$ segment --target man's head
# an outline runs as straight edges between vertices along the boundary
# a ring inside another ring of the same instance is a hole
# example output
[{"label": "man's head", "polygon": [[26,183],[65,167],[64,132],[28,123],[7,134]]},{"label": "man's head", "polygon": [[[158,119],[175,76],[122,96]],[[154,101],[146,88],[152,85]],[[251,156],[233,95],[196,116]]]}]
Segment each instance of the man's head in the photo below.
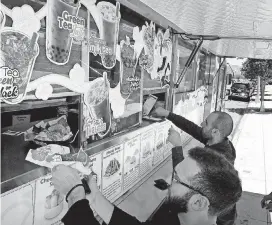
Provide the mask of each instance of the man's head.
[{"label": "man's head", "polygon": [[198,147],[190,150],[188,157],[187,157],[175,167],[172,184],[169,190],[169,196],[166,205],[175,213],[180,215],[184,224],[193,224],[199,221],[209,221],[210,219],[214,219],[221,213],[232,207],[238,201],[241,196],[242,191],[241,184],[237,171],[234,168],[223,156],[211,150]]},{"label": "man's head", "polygon": [[228,114],[224,112],[213,112],[207,117],[205,121],[203,121],[201,125],[202,127],[202,133],[205,139],[206,138],[207,140],[211,140],[213,139],[217,140],[221,140],[225,138],[230,135],[233,129],[233,122],[232,117]]}]

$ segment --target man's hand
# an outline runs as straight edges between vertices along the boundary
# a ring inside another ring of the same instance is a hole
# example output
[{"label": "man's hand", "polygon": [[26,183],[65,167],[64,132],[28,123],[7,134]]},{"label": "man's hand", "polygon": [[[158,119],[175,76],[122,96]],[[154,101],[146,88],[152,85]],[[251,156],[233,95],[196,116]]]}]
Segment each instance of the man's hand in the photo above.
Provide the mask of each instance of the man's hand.
[{"label": "man's hand", "polygon": [[[82,182],[78,173],[78,171],[70,167],[62,165],[57,165],[59,166],[55,166],[52,170],[52,182],[56,190],[58,190],[62,195],[66,196],[69,191],[76,185],[78,184],[82,184]],[[85,199],[85,192],[84,187],[80,186],[76,188],[69,194],[68,199],[69,206],[73,205],[76,202],[82,199]]]},{"label": "man's hand", "polygon": [[159,117],[168,117],[169,113],[170,112],[161,107],[159,107],[157,108],[156,109],[152,111],[152,116]]},{"label": "man's hand", "polygon": [[109,224],[114,210],[114,205],[109,202],[102,194],[99,190],[97,185],[96,180],[94,176],[90,175],[88,178],[88,184],[91,190],[91,194],[86,196],[86,197],[89,201],[91,207],[99,216],[105,223],[105,224]]},{"label": "man's hand", "polygon": [[177,146],[181,146],[182,144],[180,135],[172,126],[169,130],[168,135],[167,141],[168,141],[173,145],[176,147]]},{"label": "man's hand", "polygon": [[261,204],[262,208],[266,208],[267,210],[272,211],[272,192],[268,195],[264,196],[264,197],[261,202]]},{"label": "man's hand", "polygon": [[90,196],[88,196],[89,201],[94,202],[96,198],[97,195],[102,195],[102,194],[99,190],[97,184],[96,178],[94,176],[90,175],[89,174],[88,180],[88,184],[91,191]]}]

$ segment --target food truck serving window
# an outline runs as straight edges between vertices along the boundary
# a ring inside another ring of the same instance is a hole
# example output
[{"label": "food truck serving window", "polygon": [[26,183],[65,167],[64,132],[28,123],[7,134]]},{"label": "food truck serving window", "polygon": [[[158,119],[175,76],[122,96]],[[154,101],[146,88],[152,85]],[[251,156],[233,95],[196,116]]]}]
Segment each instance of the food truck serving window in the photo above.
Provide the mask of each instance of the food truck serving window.
[{"label": "food truck serving window", "polygon": [[198,88],[206,84],[206,80],[205,75],[207,73],[209,73],[209,68],[208,66],[209,60],[208,56],[203,54],[199,54],[198,58],[197,59],[197,87],[195,88]]},{"label": "food truck serving window", "polygon": [[[193,91],[195,86],[195,78],[193,70],[193,64],[192,62],[186,73],[179,86],[178,91],[180,92],[184,92]],[[178,46],[177,53],[177,58],[178,56],[177,62],[176,75],[176,79],[178,78],[186,63],[191,53],[191,50],[186,48],[182,46]]]}]

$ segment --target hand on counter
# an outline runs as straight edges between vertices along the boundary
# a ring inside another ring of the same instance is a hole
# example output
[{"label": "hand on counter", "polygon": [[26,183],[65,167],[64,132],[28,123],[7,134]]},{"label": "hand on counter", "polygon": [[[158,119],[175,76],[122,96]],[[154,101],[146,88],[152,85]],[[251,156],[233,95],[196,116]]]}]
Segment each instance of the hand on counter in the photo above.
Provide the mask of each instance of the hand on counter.
[{"label": "hand on counter", "polygon": [[168,117],[169,113],[169,111],[161,107],[156,108],[155,110],[153,110],[151,114],[153,115],[151,116],[158,117]]},{"label": "hand on counter", "polygon": [[168,132],[168,136],[167,141],[168,141],[173,145],[176,147],[177,146],[181,146],[182,144],[181,138],[179,133],[172,127],[171,127]]},{"label": "hand on counter", "polygon": [[[59,166],[55,166],[52,170],[52,182],[56,190],[58,191],[62,194],[67,197],[69,207],[70,207],[75,203],[80,200],[85,199],[85,191],[83,186],[79,186],[75,188],[74,187],[79,184],[82,184],[78,171],[70,167],[63,165],[57,165]],[[68,197],[67,195],[69,193]]]}]

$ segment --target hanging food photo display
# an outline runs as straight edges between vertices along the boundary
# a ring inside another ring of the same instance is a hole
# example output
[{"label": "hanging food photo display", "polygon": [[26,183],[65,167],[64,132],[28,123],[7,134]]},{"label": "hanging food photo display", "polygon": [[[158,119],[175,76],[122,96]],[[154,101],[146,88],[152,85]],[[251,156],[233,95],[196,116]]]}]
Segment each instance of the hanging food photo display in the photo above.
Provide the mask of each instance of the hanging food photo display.
[{"label": "hanging food photo display", "polygon": [[[132,25],[121,19],[121,14],[120,3],[113,4],[109,2],[101,1],[96,4],[85,4],[90,14],[90,29],[88,39],[89,63],[89,73],[90,85],[84,95],[84,124],[85,138],[90,141],[94,141],[118,133],[127,129],[140,123],[140,114],[142,110],[141,97],[142,92],[141,83],[141,70],[138,61],[141,52],[143,48],[142,33],[138,27]],[[96,95],[99,99],[93,101]],[[130,29],[123,29],[125,27]]]},{"label": "hanging food photo display", "polygon": [[172,39],[169,28],[164,32],[159,28],[156,33],[156,25],[151,21],[149,25],[146,21],[146,25],[143,26],[143,44],[144,49],[141,53],[139,61],[141,66],[145,71],[144,82],[144,88],[150,88],[155,86],[160,87],[169,86],[170,77],[171,71],[172,49]]}]

